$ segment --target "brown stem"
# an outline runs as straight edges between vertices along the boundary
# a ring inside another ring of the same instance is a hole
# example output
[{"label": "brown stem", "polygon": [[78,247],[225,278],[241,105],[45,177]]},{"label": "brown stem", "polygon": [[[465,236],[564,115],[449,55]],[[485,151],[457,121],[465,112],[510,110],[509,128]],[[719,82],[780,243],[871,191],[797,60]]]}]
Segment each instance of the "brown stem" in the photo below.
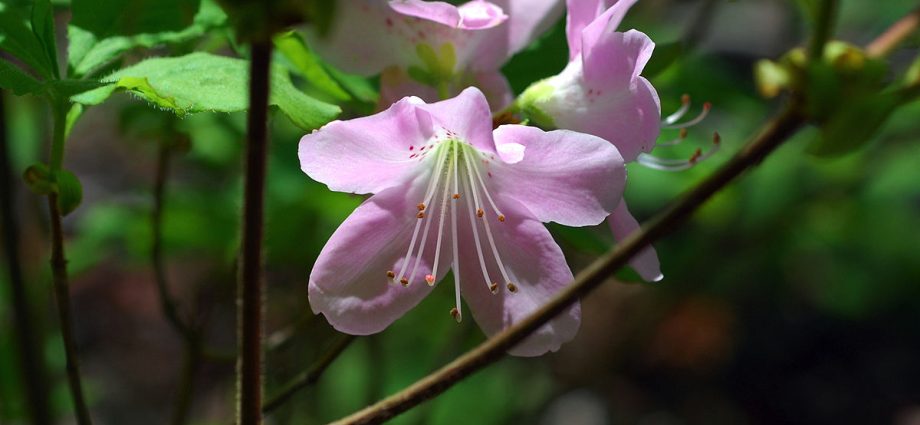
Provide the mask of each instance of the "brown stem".
[{"label": "brown stem", "polygon": [[174,425],[181,425],[187,422],[192,403],[194,379],[203,358],[203,350],[200,330],[186,319],[181,318],[177,304],[169,290],[166,268],[162,250],[162,224],[166,185],[173,150],[169,142],[160,142],[153,194],[153,206],[151,216],[152,237],[151,258],[155,281],[162,312],[171,326],[181,337],[184,345],[183,356],[183,364],[170,423]]},{"label": "brown stem", "polygon": [[264,190],[267,156],[267,115],[272,44],[269,37],[265,37],[252,42],[250,72],[250,99],[247,126],[248,130],[245,179],[240,282],[238,293],[239,316],[238,321],[239,343],[238,390],[238,424],[243,425],[261,425],[262,393],[262,299],[263,292],[261,275],[262,257]]},{"label": "brown stem", "polygon": [[[78,425],[91,425],[92,422],[82,389],[79,364],[73,330],[74,326],[71,313],[71,303],[69,293],[69,281],[64,250],[64,238],[62,226],[62,213],[59,206],[57,193],[52,192],[48,197],[52,244],[51,249],[51,264],[54,287],[62,337],[65,350],[65,356],[67,377]],[[53,176],[60,172],[63,164],[64,146],[66,139],[66,116],[68,104],[64,102],[52,101],[53,121],[53,128],[50,161],[50,169]]]},{"label": "brown stem", "polygon": [[867,54],[873,57],[883,57],[890,53],[905,39],[920,28],[920,6],[898,21],[866,47]]},{"label": "brown stem", "polygon": [[18,344],[21,375],[27,396],[29,415],[34,425],[50,425],[52,421],[49,406],[49,393],[47,383],[47,373],[43,359],[43,336],[35,322],[36,316],[32,311],[32,304],[29,299],[23,277],[19,255],[19,228],[16,220],[15,191],[8,152],[6,117],[4,105],[4,92],[0,90],[0,210],[4,249],[6,256],[11,289],[13,316]]},{"label": "brown stem", "polygon": [[[401,413],[445,391],[463,378],[501,358],[505,352],[565,309],[579,298],[587,294],[628,262],[631,257],[680,225],[710,197],[731,182],[746,170],[758,164],[802,126],[806,120],[799,111],[801,100],[795,97],[786,108],[763,128],[760,133],[729,161],[710,176],[620,243],[613,250],[597,260],[578,275],[574,281],[542,307],[520,322],[504,330],[452,362],[403,390],[373,405],[334,423],[337,424],[371,424],[380,423]],[[898,31],[895,38],[890,29],[869,46],[883,46],[872,56],[879,57],[891,50],[887,47],[896,45],[913,31]],[[894,26],[903,26],[903,19]]]},{"label": "brown stem", "polygon": [[80,370],[73,328],[69,290],[69,280],[67,272],[63,243],[62,215],[58,203],[57,194],[53,193],[48,196],[48,202],[50,214],[52,245],[51,264],[54,288],[57,301],[58,314],[65,352],[67,378],[74,406],[76,418],[79,425],[91,425],[92,421],[85,400],[80,377]]},{"label": "brown stem", "polygon": [[282,387],[280,391],[266,401],[262,408],[263,413],[267,414],[283,404],[299,390],[315,383],[338,356],[353,342],[356,337],[351,335],[340,335],[330,348],[306,371],[302,372]]},{"label": "brown stem", "polygon": [[748,168],[757,164],[799,128],[804,120],[790,107],[767,125],[760,135],[751,142],[731,160],[712,175],[657,216],[647,225],[618,244],[616,248],[596,261],[577,276],[575,280],[543,306],[523,320],[492,337],[471,351],[400,392],[335,423],[340,424],[371,424],[380,423],[401,413],[416,405],[441,393],[465,377],[501,358],[506,351],[521,341],[581,297],[587,294],[626,264],[631,257],[684,222],[698,208],[716,192],[727,185]]}]

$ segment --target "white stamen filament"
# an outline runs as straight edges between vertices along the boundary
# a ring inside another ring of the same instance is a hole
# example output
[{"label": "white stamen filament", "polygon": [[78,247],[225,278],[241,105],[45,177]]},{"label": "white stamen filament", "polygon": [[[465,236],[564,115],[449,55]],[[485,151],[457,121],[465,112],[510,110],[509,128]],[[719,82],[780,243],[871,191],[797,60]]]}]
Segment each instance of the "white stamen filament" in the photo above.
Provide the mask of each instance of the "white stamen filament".
[{"label": "white stamen filament", "polygon": [[[439,213],[438,237],[437,238],[434,262],[432,269],[432,276],[437,280],[440,257],[441,244],[443,235],[444,221],[447,208],[447,203],[450,186],[450,175],[453,170],[448,169],[447,176],[442,193],[441,207]],[[451,166],[453,165],[453,161],[451,161]]]},{"label": "white stamen filament", "polygon": [[701,149],[697,150],[690,159],[685,160],[679,159],[669,159],[661,158],[645,153],[641,153],[637,159],[637,162],[649,168],[664,171],[681,171],[692,168],[697,164],[707,159],[719,151],[721,145],[719,133],[715,133],[713,139],[713,148],[704,153]]},{"label": "white stamen filament", "polygon": [[[506,284],[510,284],[511,282],[500,256],[491,231],[489,222],[486,218],[481,221],[483,222],[489,244],[501,274]],[[470,158],[467,162],[467,167],[477,176],[483,190],[483,191],[489,199],[490,203],[495,211],[500,217],[504,217],[495,206],[481,177],[478,169],[478,165]],[[478,196],[474,195],[476,200]],[[475,189],[474,194],[477,192]]]},{"label": "white stamen filament", "polygon": [[460,154],[460,143],[455,141],[452,148],[454,149],[451,160],[451,166],[453,173],[453,182],[454,194],[451,204],[451,220],[452,252],[453,261],[452,262],[452,268],[454,277],[455,291],[456,314],[452,314],[458,323],[462,321],[462,316],[460,288],[460,276],[458,244],[457,219],[457,203],[459,199],[458,182],[458,158]]},{"label": "white stamen filament", "polygon": [[485,262],[483,252],[481,246],[481,242],[473,204],[475,203],[476,212],[481,208],[479,203],[478,194],[474,184],[472,174],[469,169],[469,155],[465,155],[464,158],[467,169],[467,180],[463,182],[472,196],[467,203],[471,228],[472,228],[479,262],[482,274],[489,291],[495,293]]},{"label": "white stamen filament", "polygon": [[[424,219],[424,215],[417,219],[408,250],[400,270],[395,279],[399,282],[403,281],[408,264],[411,260],[416,245],[415,243],[417,239],[422,222]],[[440,179],[440,175],[443,168],[444,154],[439,154],[437,159],[439,162],[437,165],[434,173],[430,179],[422,205],[428,205],[438,183]],[[419,256],[421,256],[424,246],[426,237],[423,236],[423,240],[419,247]],[[415,273],[406,281],[405,285],[410,284]],[[426,222],[426,234],[428,225]],[[423,214],[424,210],[418,213]]]},{"label": "white stamen filament", "polygon": [[678,124],[668,123],[661,128],[665,129],[677,129],[688,128],[696,125],[703,121],[708,115],[711,109],[711,104],[705,103],[702,110],[699,115],[693,119],[689,121],[682,123]]},{"label": "white stamen filament", "polygon": [[685,94],[681,97],[682,104],[680,108],[676,111],[667,117],[663,121],[663,126],[668,126],[674,124],[686,115],[691,105],[690,96]]},{"label": "white stamen filament", "polygon": [[489,192],[478,169],[478,164],[473,164],[475,165],[471,167],[476,176],[487,199],[501,221],[504,221],[504,216],[496,205]]}]

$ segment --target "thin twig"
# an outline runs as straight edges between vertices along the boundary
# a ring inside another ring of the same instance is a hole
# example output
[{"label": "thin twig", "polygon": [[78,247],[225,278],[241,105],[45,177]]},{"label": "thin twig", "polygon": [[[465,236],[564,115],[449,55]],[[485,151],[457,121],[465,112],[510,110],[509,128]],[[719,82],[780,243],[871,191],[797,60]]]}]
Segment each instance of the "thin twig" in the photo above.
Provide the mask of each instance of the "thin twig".
[{"label": "thin twig", "polygon": [[151,214],[152,239],[151,248],[151,259],[155,282],[161,309],[172,327],[184,338],[192,332],[192,327],[181,317],[175,300],[170,293],[165,263],[163,258],[162,241],[162,234],[163,208],[165,196],[166,185],[172,153],[172,148],[165,142],[160,142],[153,191],[153,204]]},{"label": "thin twig", "polygon": [[267,114],[272,46],[269,36],[252,42],[250,72],[250,99],[247,125],[248,129],[242,238],[241,269],[238,302],[240,308],[238,321],[239,343],[238,399],[238,424],[243,425],[260,425],[262,415],[262,295],[262,252],[264,195],[267,155]]},{"label": "thin twig", "polygon": [[16,192],[13,184],[12,169],[8,154],[9,147],[7,138],[6,117],[4,101],[4,92],[0,90],[0,211],[4,244],[10,283],[15,326],[18,343],[21,375],[26,392],[29,414],[34,425],[50,425],[52,421],[49,406],[49,394],[47,382],[47,373],[43,359],[43,337],[38,326],[34,326],[37,316],[32,311],[32,306],[26,290],[19,256],[19,229],[16,219],[16,209],[15,204]]},{"label": "thin twig", "polygon": [[298,391],[303,388],[314,384],[322,375],[332,363],[356,338],[354,335],[340,335],[328,350],[306,371],[302,372],[282,387],[277,394],[269,398],[264,404],[262,409],[263,413],[267,414],[283,404]]},{"label": "thin twig", "polygon": [[634,233],[579,274],[575,280],[543,306],[523,320],[492,337],[471,351],[400,392],[335,423],[340,424],[371,424],[380,423],[401,413],[416,405],[441,393],[465,377],[501,358],[504,353],[581,297],[587,294],[626,264],[631,257],[684,222],[695,210],[714,194],[751,166],[755,165],[799,128],[804,120],[790,107],[767,125],[763,132],[732,159],[711,176],[655,218],[639,232]]},{"label": "thin twig", "polygon": [[[677,228],[708,199],[748,169],[760,163],[773,151],[805,124],[806,120],[799,110],[801,100],[795,97],[786,108],[766,125],[755,138],[731,159],[710,176],[620,243],[610,252],[597,260],[577,276],[575,280],[542,307],[521,321],[499,333],[457,359],[405,389],[379,402],[334,423],[340,425],[380,423],[442,393],[464,378],[501,358],[506,351],[535,331],[581,297],[589,293],[609,276],[613,275],[636,254],[656,240]],[[894,37],[890,29],[869,46],[878,46],[870,56],[880,57],[885,55],[913,31],[898,31]],[[902,19],[894,27],[904,26]]]},{"label": "thin twig", "polygon": [[[81,383],[80,370],[74,334],[74,326],[71,313],[71,304],[69,290],[69,280],[64,249],[64,238],[62,224],[62,215],[58,202],[58,195],[53,192],[47,196],[50,216],[52,245],[51,250],[51,266],[59,320],[65,352],[66,369],[68,381],[78,425],[91,425],[92,421],[85,399]],[[66,134],[65,130],[66,108],[61,104],[55,104],[51,106],[54,111],[54,124],[50,166],[52,175],[61,171]]]},{"label": "thin twig", "polygon": [[875,57],[880,57],[885,56],[892,52],[897,46],[913,33],[920,29],[920,6],[898,21],[887,30],[883,34],[867,45],[866,50],[869,55]]},{"label": "thin twig", "polygon": [[200,328],[191,322],[191,319],[183,319],[179,312],[178,306],[169,289],[165,262],[163,258],[162,237],[163,206],[165,201],[166,183],[168,179],[170,160],[173,153],[172,141],[160,141],[153,193],[153,206],[151,214],[151,225],[153,235],[151,249],[151,259],[155,282],[162,312],[171,326],[182,339],[184,348],[182,366],[170,423],[174,425],[181,425],[187,423],[192,403],[195,378],[203,357],[203,348]]}]

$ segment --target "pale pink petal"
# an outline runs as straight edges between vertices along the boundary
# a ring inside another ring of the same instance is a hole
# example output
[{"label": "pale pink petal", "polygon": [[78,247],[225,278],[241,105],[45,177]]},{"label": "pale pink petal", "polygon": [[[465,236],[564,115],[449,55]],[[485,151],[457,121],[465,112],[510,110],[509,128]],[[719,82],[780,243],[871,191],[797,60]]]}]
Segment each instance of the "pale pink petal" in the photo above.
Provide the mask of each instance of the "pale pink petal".
[{"label": "pale pink petal", "polygon": [[[654,247],[650,246],[641,251],[633,257],[629,264],[643,279],[649,282],[658,282],[664,278],[660,268],[660,263]],[[608,221],[614,236],[617,241],[621,241],[640,228],[638,221],[630,214],[624,199],[609,217]]]},{"label": "pale pink petal", "polygon": [[582,49],[582,31],[593,21],[602,14],[606,6],[605,0],[566,0],[567,11],[566,24],[566,32],[569,49],[570,59],[573,59],[581,53]]},{"label": "pale pink petal", "polygon": [[384,109],[401,99],[408,96],[414,96],[420,98],[426,102],[435,102],[439,100],[438,92],[435,88],[412,79],[404,69],[395,66],[387,68],[383,71],[380,77],[380,96],[378,105],[378,109]]},{"label": "pale pink petal", "polygon": [[482,30],[492,28],[501,24],[507,20],[508,16],[502,8],[490,2],[481,0],[474,0],[461,5],[458,9],[461,18],[458,27],[463,29]]},{"label": "pale pink petal", "polygon": [[[389,6],[395,11],[403,15],[410,16],[435,22],[452,27],[457,27],[460,22],[460,14],[456,6],[444,2],[436,1],[412,0],[389,0]],[[349,2],[354,0],[345,0]]]},{"label": "pale pink petal", "polygon": [[513,55],[527,47],[556,22],[561,17],[563,10],[563,0],[492,0],[495,4],[502,8],[508,16],[507,22],[488,31],[488,39],[477,52],[473,67],[478,70],[496,70]]},{"label": "pale pink petal", "polygon": [[334,121],[301,139],[298,152],[302,170],[313,179],[326,184],[333,191],[357,193],[375,193],[400,183],[417,171],[415,156],[418,148],[424,145],[433,134],[433,126],[430,115],[418,106],[422,101],[415,98],[405,98],[379,114],[346,121]]},{"label": "pale pink petal", "polygon": [[[600,38],[604,37],[605,34],[616,31],[625,16],[629,10],[638,0],[607,0],[599,5],[600,9],[607,5],[607,10],[586,21],[584,19],[589,16],[590,10],[579,10],[572,28],[567,27],[567,35],[571,46],[573,37],[581,38],[581,49],[577,52],[582,52],[586,51]],[[570,58],[574,58],[577,54],[570,49]],[[583,28],[580,32],[573,26],[578,26],[583,24]],[[583,0],[568,0],[569,4]],[[586,3],[596,3],[596,0],[587,0]],[[595,9],[594,13],[598,13],[599,9]]]},{"label": "pale pink petal", "polygon": [[490,182],[507,197],[512,197],[523,205],[541,222],[553,221],[564,225],[575,226],[595,225],[601,223],[619,203],[626,183],[626,171],[622,157],[608,142],[596,136],[565,130],[547,132],[533,127],[514,125],[504,125],[495,130],[496,145],[513,144],[523,146],[523,159],[511,165],[498,163],[491,166]]},{"label": "pale pink petal", "polygon": [[415,50],[415,45],[410,38],[417,32],[409,28],[406,19],[411,19],[392,10],[383,0],[348,0],[336,2],[335,11],[327,34],[318,34],[313,31],[307,33],[310,44],[323,58],[332,64],[348,72],[368,76],[377,74],[389,66],[396,65],[407,67],[418,63]]},{"label": "pale pink petal", "polygon": [[628,84],[633,80],[638,77],[651,57],[655,46],[654,42],[645,34],[636,30],[631,30],[624,33],[620,32],[610,31],[591,43],[586,43],[583,53],[584,75],[587,84],[597,86],[620,86]]},{"label": "pale pink petal", "polygon": [[[434,87],[425,84],[412,79],[406,71],[397,67],[389,67],[381,74],[380,85],[380,99],[377,107],[382,110],[405,96],[416,96],[427,102],[436,102],[441,100],[437,91]],[[456,96],[464,89],[471,86],[479,88],[487,98],[490,108],[495,111],[501,110],[510,105],[514,97],[506,78],[498,71],[477,73],[467,78],[460,79],[457,84],[453,84],[448,87],[450,96]]]},{"label": "pale pink petal", "polygon": [[496,152],[492,134],[492,116],[488,101],[480,90],[474,87],[469,87],[453,98],[430,104],[419,106],[430,113],[436,126],[440,127],[481,150],[489,152]]},{"label": "pale pink petal", "polygon": [[549,86],[550,95],[537,97],[532,106],[551,119],[553,126],[591,134],[604,138],[615,145],[627,162],[634,161],[640,153],[651,151],[660,132],[660,103],[656,91],[646,79],[638,75],[648,58],[654,45],[648,37],[636,30],[625,33],[611,33],[603,40],[584,51],[585,59],[578,58],[570,63],[562,73],[547,80],[543,84]]},{"label": "pale pink petal", "polygon": [[511,104],[514,100],[514,94],[506,77],[499,71],[482,71],[475,74],[471,85],[480,89],[486,97],[492,111],[501,111]]},{"label": "pale pink petal", "polygon": [[[461,284],[464,298],[472,311],[475,320],[487,335],[493,335],[525,318],[543,305],[554,295],[573,280],[572,274],[559,247],[542,224],[531,217],[525,208],[512,200],[499,200],[507,218],[505,222],[491,221],[491,227],[500,256],[509,277],[517,288],[517,293],[510,293],[491,254],[485,254],[487,269],[491,279],[500,285],[498,293],[492,294],[489,289],[490,282],[484,281],[469,220],[461,220],[464,226],[459,249],[466,254],[461,259]],[[580,325],[580,306],[575,304],[508,352],[520,356],[536,356],[559,349],[562,344],[574,338]],[[483,229],[480,224],[480,237],[484,238]]]},{"label": "pale pink petal", "polygon": [[[408,187],[392,187],[374,195],[357,208],[334,233],[319,255],[311,273],[309,283],[309,302],[314,313],[323,314],[332,326],[342,332],[358,335],[380,332],[414,306],[432,290],[423,280],[431,267],[431,254],[426,255],[421,262],[413,283],[407,287],[387,278],[387,271],[399,272],[405,258],[416,221],[416,201],[423,196],[427,174],[407,183]],[[411,261],[408,269],[415,264]],[[433,252],[429,245],[428,253]]]}]

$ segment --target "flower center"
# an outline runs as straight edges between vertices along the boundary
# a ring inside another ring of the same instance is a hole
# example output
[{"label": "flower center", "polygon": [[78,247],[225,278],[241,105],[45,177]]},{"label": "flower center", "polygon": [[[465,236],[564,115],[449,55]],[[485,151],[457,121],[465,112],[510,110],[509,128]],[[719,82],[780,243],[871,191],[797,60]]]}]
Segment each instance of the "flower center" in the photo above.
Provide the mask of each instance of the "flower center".
[{"label": "flower center", "polygon": [[[416,222],[406,256],[398,272],[388,271],[387,275],[391,281],[407,286],[416,281],[417,273],[431,230],[433,222],[437,221],[435,251],[431,273],[423,278],[432,287],[435,283],[441,263],[441,251],[445,241],[445,227],[449,218],[452,258],[451,269],[453,270],[455,286],[455,306],[450,313],[459,323],[462,319],[458,238],[458,221],[464,213],[462,209],[458,212],[458,202],[466,204],[465,213],[469,220],[483,281],[492,294],[497,294],[500,286],[490,273],[487,261],[491,260],[496,267],[509,292],[514,293],[519,290],[509,277],[493,235],[490,222],[493,217],[499,223],[504,223],[506,219],[489,192],[484,176],[490,176],[489,171],[480,169],[491,160],[476,148],[448,133],[448,138],[432,147],[435,151],[434,170],[430,177],[424,197],[417,205],[415,214]],[[484,231],[485,239],[480,236],[480,225]]]}]

